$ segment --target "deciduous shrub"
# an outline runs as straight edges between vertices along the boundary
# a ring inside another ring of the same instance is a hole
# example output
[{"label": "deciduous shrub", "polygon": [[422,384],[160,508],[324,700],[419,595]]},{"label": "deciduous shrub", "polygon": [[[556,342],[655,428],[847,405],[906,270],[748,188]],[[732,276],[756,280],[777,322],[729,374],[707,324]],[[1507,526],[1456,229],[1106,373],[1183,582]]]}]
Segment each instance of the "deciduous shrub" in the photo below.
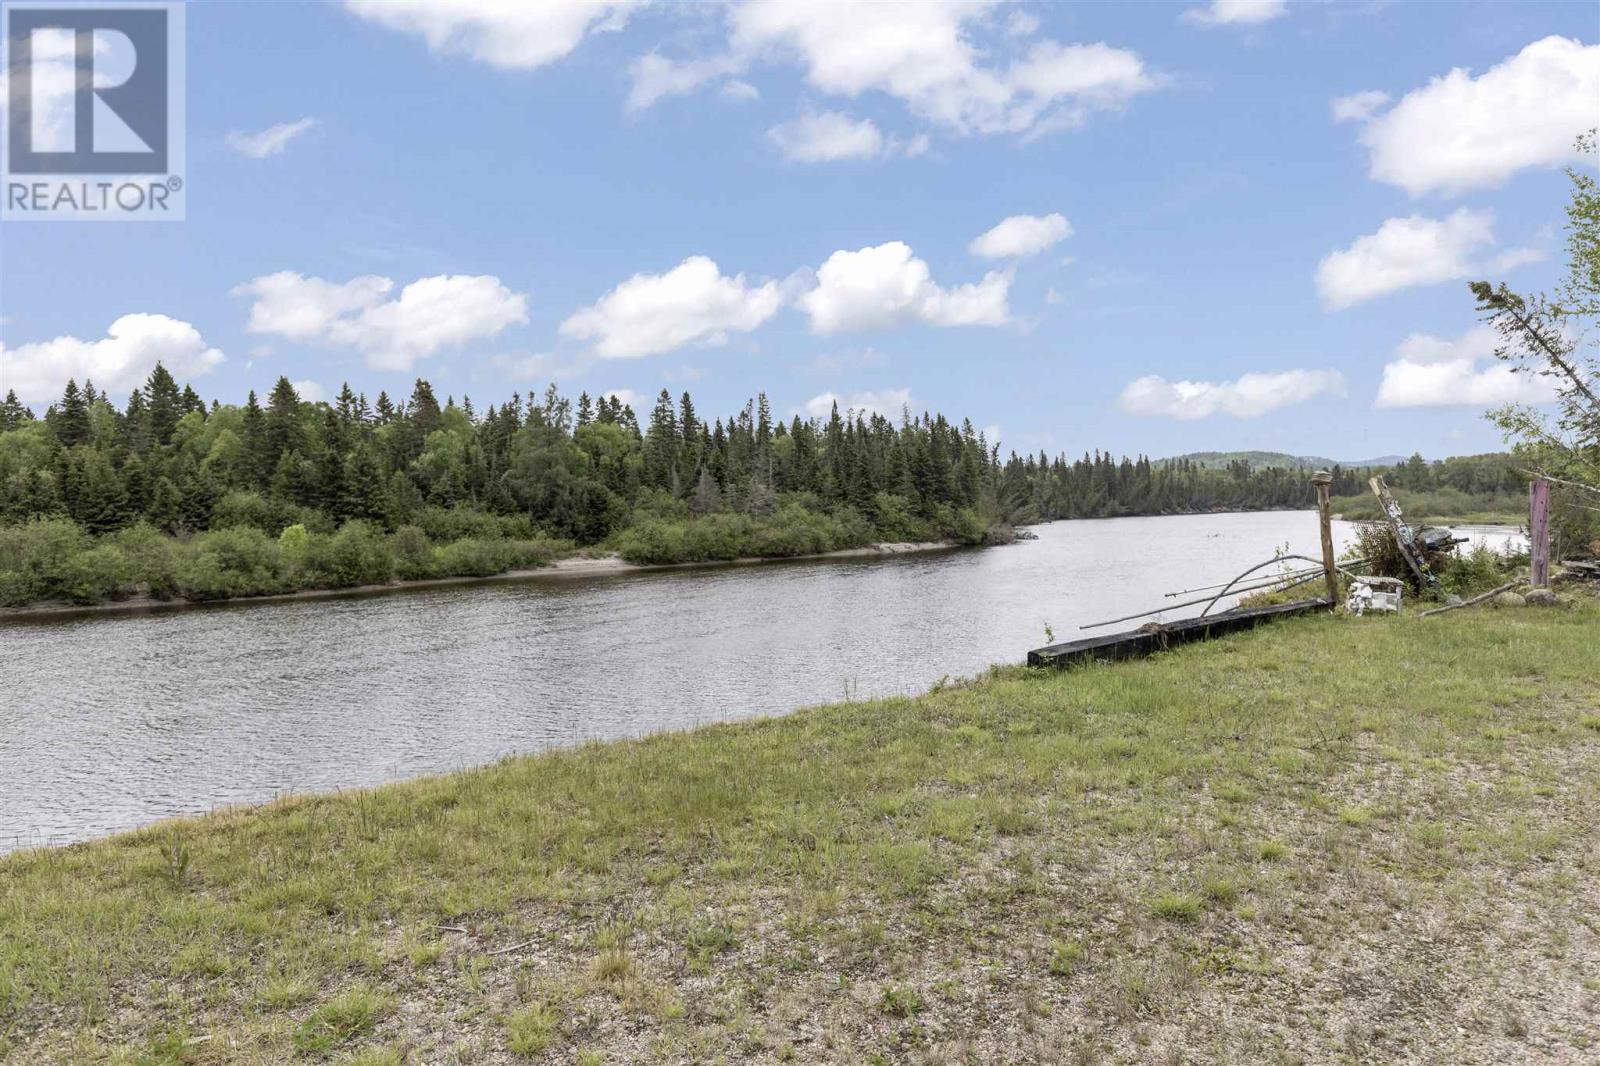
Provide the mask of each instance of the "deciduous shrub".
[{"label": "deciduous shrub", "polygon": [[427,534],[419,526],[401,526],[389,539],[390,547],[395,563],[395,572],[402,580],[415,580],[437,576],[436,561],[434,548]]},{"label": "deciduous shrub", "polygon": [[190,542],[178,566],[177,581],[180,594],[194,600],[213,600],[239,596],[267,594],[288,591],[294,584],[287,572],[278,542],[258,529],[242,526],[203,533]]},{"label": "deciduous shrub", "polygon": [[366,522],[353,520],[348,522],[332,537],[320,538],[313,547],[309,567],[312,578],[318,585],[336,588],[385,583],[393,577],[396,569],[394,556],[386,539],[379,531]]}]

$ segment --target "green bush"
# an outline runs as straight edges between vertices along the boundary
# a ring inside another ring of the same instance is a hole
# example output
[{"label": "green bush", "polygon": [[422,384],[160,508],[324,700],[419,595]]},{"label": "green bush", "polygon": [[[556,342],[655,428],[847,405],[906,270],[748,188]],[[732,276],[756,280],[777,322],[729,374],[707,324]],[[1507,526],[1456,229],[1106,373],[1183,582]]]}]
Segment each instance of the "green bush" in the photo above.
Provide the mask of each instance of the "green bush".
[{"label": "green bush", "polygon": [[254,527],[233,527],[201,534],[188,544],[177,570],[177,588],[186,597],[197,600],[210,600],[284,592],[294,587],[277,541]]},{"label": "green bush", "polygon": [[928,522],[914,514],[912,501],[903,496],[889,493],[879,493],[874,498],[873,517],[877,535],[881,540],[913,542],[935,539],[935,532]]},{"label": "green bush", "polygon": [[76,563],[93,541],[75,522],[65,518],[40,518],[22,524],[0,528],[0,603],[12,606],[47,600],[68,600],[82,603],[91,590],[82,583],[85,576]]},{"label": "green bush", "polygon": [[183,551],[179,543],[147,523],[141,523],[113,534],[110,539],[123,553],[131,566],[133,581],[150,595],[159,599],[168,599],[177,594],[177,567]]},{"label": "green bush", "polygon": [[685,558],[689,561],[732,560],[748,554],[754,528],[752,520],[744,514],[715,513],[687,523],[684,532],[684,544]]},{"label": "green bush", "polygon": [[1469,549],[1449,557],[1439,566],[1437,574],[1442,591],[1466,597],[1488,590],[1504,583],[1513,567],[1511,558],[1496,552],[1480,543]]},{"label": "green bush", "polygon": [[767,557],[785,557],[820,553],[834,550],[841,535],[838,526],[829,516],[813,512],[794,502],[788,502],[783,504],[755,530],[746,550],[752,555]]},{"label": "green bush", "polygon": [[437,575],[435,551],[430,539],[420,527],[407,525],[401,527],[389,538],[389,546],[395,561],[395,572],[402,580],[415,580],[429,578]]},{"label": "green bush", "polygon": [[625,561],[643,565],[674,563],[686,560],[685,522],[675,522],[647,518],[618,533],[615,544]]},{"label": "green bush", "polygon": [[486,540],[507,538],[530,539],[538,537],[540,531],[531,520],[524,515],[499,516],[473,510],[463,504],[454,508],[426,507],[419,510],[411,523],[421,528],[434,543],[445,543],[466,539]]},{"label": "green bush", "polygon": [[332,537],[319,539],[314,545],[309,562],[309,571],[317,585],[336,588],[386,583],[395,575],[396,562],[387,540],[381,532],[366,522],[353,520],[348,522]]},{"label": "green bush", "polygon": [[434,572],[440,576],[488,576],[514,569],[529,569],[547,565],[554,556],[554,548],[548,541],[528,539],[499,539],[466,538],[438,547],[434,554]]}]

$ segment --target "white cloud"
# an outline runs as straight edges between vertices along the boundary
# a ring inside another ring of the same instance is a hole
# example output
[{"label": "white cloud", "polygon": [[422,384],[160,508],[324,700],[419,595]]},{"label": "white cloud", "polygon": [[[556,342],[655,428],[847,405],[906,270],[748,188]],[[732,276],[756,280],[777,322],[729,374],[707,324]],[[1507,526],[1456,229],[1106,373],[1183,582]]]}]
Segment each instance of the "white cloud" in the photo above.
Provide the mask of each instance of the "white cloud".
[{"label": "white cloud", "polygon": [[909,387],[871,391],[858,391],[844,396],[831,392],[822,393],[808,400],[799,411],[810,418],[830,418],[833,406],[837,403],[842,416],[853,412],[860,412],[864,414],[879,414],[891,419],[899,417],[905,409],[911,406],[912,400]]},{"label": "white cloud", "polygon": [[877,159],[885,153],[887,139],[870,119],[854,120],[840,112],[823,112],[803,115],[767,130],[767,138],[790,160],[809,163],[837,161],[851,159]]},{"label": "white cloud", "polygon": [[1123,410],[1136,415],[1192,420],[1223,414],[1238,418],[1254,418],[1277,409],[1298,404],[1324,393],[1344,394],[1342,375],[1332,370],[1295,369],[1281,372],[1245,374],[1233,381],[1211,382],[1186,380],[1173,382],[1159,376],[1144,376],[1130,383],[1118,399]]},{"label": "white cloud", "polygon": [[605,390],[599,393],[599,397],[613,397],[625,407],[631,408],[637,413],[646,412],[653,407],[654,401],[650,400],[640,393],[630,389],[623,388]]},{"label": "white cloud", "polygon": [[1008,217],[972,241],[968,248],[969,252],[980,257],[992,259],[1030,256],[1048,249],[1071,235],[1073,230],[1067,219],[1058,212],[1043,216],[1017,215]]},{"label": "white cloud", "polygon": [[[1093,112],[1113,110],[1160,83],[1135,52],[1101,43],[1064,45],[1050,40],[1027,40],[1037,29],[1036,18],[1012,18],[1003,28],[993,25],[990,0],[958,0],[909,4],[865,4],[847,0],[818,0],[804,4],[775,0],[754,0],[727,7],[728,39],[725,49],[710,57],[677,61],[656,58],[635,69],[635,88],[629,99],[636,107],[675,91],[687,92],[720,76],[744,71],[758,60],[798,62],[810,86],[821,93],[847,97],[881,91],[903,102],[918,117],[960,133],[1028,133],[1081,124]],[[980,32],[995,37],[994,49],[973,39]],[[1008,54],[1006,61],[986,62],[997,49]]]},{"label": "white cloud", "polygon": [[510,291],[494,276],[440,275],[419,279],[405,286],[397,298],[387,299],[395,284],[389,277],[360,276],[342,284],[285,271],[259,277],[234,289],[234,294],[254,297],[247,328],[251,332],[277,335],[293,341],[352,347],[362,351],[367,365],[375,369],[403,370],[445,348],[495,336],[509,326],[527,322],[527,297]]},{"label": "white cloud", "polygon": [[1287,13],[1286,0],[1211,0],[1210,4],[1204,7],[1186,9],[1181,17],[1186,21],[1207,25],[1258,24],[1273,20]]},{"label": "white cloud", "polygon": [[1574,158],[1574,138],[1596,124],[1600,109],[1600,47],[1552,35],[1531,44],[1474,79],[1466,68],[1456,68],[1405,96],[1388,111],[1368,119],[1359,137],[1370,152],[1370,177],[1401,188],[1415,197],[1432,191],[1453,194],[1472,189],[1497,187],[1522,168],[1555,166]]},{"label": "white cloud", "polygon": [[1333,99],[1330,104],[1330,113],[1333,122],[1338,123],[1353,121],[1363,122],[1369,119],[1381,108],[1388,103],[1390,96],[1385,91],[1369,90],[1355,93]]},{"label": "white cloud", "polygon": [[621,29],[637,2],[633,0],[417,0],[346,0],[346,8],[357,16],[390,29],[422,37],[434,52],[464,55],[502,69],[533,69],[560,60],[575,50],[588,34]]},{"label": "white cloud", "polygon": [[724,83],[720,91],[724,98],[731,100],[742,102],[752,101],[760,99],[761,94],[755,86],[746,81],[738,79],[732,79]]},{"label": "white cloud", "polygon": [[553,357],[545,353],[499,353],[487,359],[487,365],[501,372],[503,376],[514,379],[532,379],[547,378],[551,376],[556,365]]},{"label": "white cloud", "polygon": [[981,282],[945,289],[933,282],[927,262],[915,257],[907,244],[894,240],[878,246],[833,253],[817,272],[817,285],[800,296],[797,303],[808,314],[813,332],[820,334],[887,327],[906,319],[916,319],[932,325],[1001,325],[1010,320],[1007,299],[1011,276],[1008,272],[990,272]]},{"label": "white cloud", "polygon": [[227,135],[227,143],[236,150],[248,157],[258,159],[280,154],[292,140],[316,126],[318,120],[309,116],[294,121],[277,124],[255,133],[245,133],[230,131]]},{"label": "white cloud", "polygon": [[1494,352],[1501,340],[1493,328],[1480,325],[1453,341],[1418,332],[1407,337],[1396,349],[1396,359],[1385,365],[1375,404],[1379,408],[1458,406],[1488,407],[1509,403],[1537,403],[1553,399],[1553,390],[1545,377],[1523,373],[1513,373],[1511,365],[1494,360]]},{"label": "white cloud", "polygon": [[319,383],[313,380],[298,380],[290,383],[302,401],[309,403],[317,403],[326,399],[326,391]]},{"label": "white cloud", "polygon": [[1320,262],[1315,281],[1325,308],[1340,309],[1399,289],[1463,278],[1477,272],[1504,270],[1539,257],[1532,249],[1513,249],[1486,263],[1475,258],[1478,252],[1495,244],[1492,213],[1462,208],[1441,221],[1418,216],[1388,219],[1374,234],[1359,237],[1349,248],[1331,253]]},{"label": "white cloud", "polygon": [[1030,13],[1018,10],[1012,12],[1006,23],[1005,32],[1008,37],[1027,37],[1037,32],[1040,27],[1041,23],[1037,16]]},{"label": "white cloud", "polygon": [[714,260],[695,255],[663,275],[636,274],[610,291],[593,305],[570,316],[559,328],[564,336],[594,341],[595,354],[605,358],[632,358],[666,352],[693,342],[723,344],[729,333],[747,333],[759,327],[778,310],[784,301],[778,283],[769,281],[756,287],[746,282],[744,275],[723,276]]},{"label": "white cloud", "polygon": [[194,325],[159,314],[137,313],[120,317],[112,323],[105,338],[88,341],[67,335],[10,349],[0,342],[0,391],[14,389],[25,402],[48,402],[57,399],[68,378],[76,380],[80,386],[91,379],[99,390],[122,394],[141,385],[159,361],[180,380],[206,374],[225,359],[221,352],[207,345]]},{"label": "white cloud", "polygon": [[[625,106],[630,113],[646,110],[665,97],[690,93],[709,82],[738,72],[743,67],[737,60],[723,56],[686,60],[675,60],[653,52],[635,59],[630,65],[632,84]],[[725,95],[734,84],[754,93],[754,88],[743,82],[731,81],[724,85]]]}]

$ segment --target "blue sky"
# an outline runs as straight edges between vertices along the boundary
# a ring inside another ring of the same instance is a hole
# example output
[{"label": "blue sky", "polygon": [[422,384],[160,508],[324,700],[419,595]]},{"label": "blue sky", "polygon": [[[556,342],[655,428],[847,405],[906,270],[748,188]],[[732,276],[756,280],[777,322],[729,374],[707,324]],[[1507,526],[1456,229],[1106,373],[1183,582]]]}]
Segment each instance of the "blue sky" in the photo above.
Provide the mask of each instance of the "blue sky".
[{"label": "blue sky", "polygon": [[691,390],[704,414],[726,414],[763,388],[779,413],[823,409],[829,397],[897,412],[903,401],[996,428],[1007,449],[1150,453],[1259,448],[1351,458],[1415,450],[1434,456],[1498,448],[1485,407],[1539,395],[1494,369],[1464,281],[1484,276],[1539,290],[1558,280],[1571,139],[1600,118],[1600,54],[1594,4],[1297,3],[844,5],[498,4],[191,4],[187,15],[187,220],[180,223],[0,223],[0,383],[42,407],[70,374],[92,373],[119,398],[160,357],[205,395],[233,403],[277,378],[405,395],[416,375],[481,403],[558,380],[566,392]]}]

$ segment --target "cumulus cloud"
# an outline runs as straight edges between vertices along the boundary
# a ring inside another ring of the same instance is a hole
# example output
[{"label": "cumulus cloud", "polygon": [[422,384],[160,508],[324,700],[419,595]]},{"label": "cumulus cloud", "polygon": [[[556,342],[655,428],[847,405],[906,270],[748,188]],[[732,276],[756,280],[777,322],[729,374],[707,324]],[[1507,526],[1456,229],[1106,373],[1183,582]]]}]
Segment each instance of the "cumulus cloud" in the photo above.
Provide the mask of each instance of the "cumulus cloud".
[{"label": "cumulus cloud", "polygon": [[635,412],[646,411],[653,405],[653,401],[648,400],[644,395],[634,390],[623,388],[609,389],[601,391],[597,396],[614,398],[625,407],[632,408]]},{"label": "cumulus cloud", "polygon": [[759,327],[779,309],[784,299],[776,281],[753,286],[741,275],[725,277],[712,259],[695,255],[664,274],[637,274],[615,287],[593,305],[570,316],[560,327],[562,335],[594,342],[594,353],[605,358],[631,358],[663,353],[693,342],[724,344],[729,333],[747,333]]},{"label": "cumulus cloud", "polygon": [[305,117],[294,121],[277,124],[255,133],[245,133],[230,131],[227,135],[228,145],[249,158],[261,159],[282,153],[290,142],[317,125],[317,120],[312,117]]},{"label": "cumulus cloud", "polygon": [[1295,369],[1281,372],[1245,374],[1233,381],[1172,381],[1153,375],[1139,378],[1128,384],[1119,397],[1119,407],[1134,415],[1193,420],[1224,414],[1238,418],[1253,418],[1281,408],[1298,404],[1324,393],[1344,394],[1342,375],[1332,370]]},{"label": "cumulus cloud", "polygon": [[314,403],[320,402],[326,399],[326,391],[317,381],[307,379],[294,381],[290,383],[299,397],[303,402]]},{"label": "cumulus cloud", "polygon": [[1360,237],[1348,248],[1330,253],[1320,262],[1315,281],[1325,308],[1342,309],[1371,298],[1405,288],[1463,278],[1482,271],[1505,270],[1540,257],[1533,249],[1512,249],[1488,261],[1479,260],[1477,253],[1495,244],[1492,212],[1460,208],[1442,221],[1416,216],[1389,219],[1373,234]]},{"label": "cumulus cloud", "polygon": [[888,418],[898,417],[903,411],[911,406],[912,400],[909,387],[871,391],[860,391],[841,396],[832,392],[826,392],[813,397],[804,404],[800,412],[811,418],[829,418],[833,407],[837,403],[842,416],[852,412],[859,412],[865,415],[878,414]]},{"label": "cumulus cloud", "polygon": [[[848,0],[822,0],[804,5],[775,0],[752,0],[727,7],[727,42],[715,55],[676,61],[658,56],[635,66],[630,104],[646,106],[673,92],[689,92],[717,78],[741,72],[760,60],[798,63],[810,87],[824,94],[848,97],[880,91],[903,102],[915,116],[959,133],[1027,133],[1080,124],[1096,112],[1116,109],[1161,83],[1135,52],[1103,43],[1067,44],[1032,38],[1039,25],[1028,17],[1009,21],[993,42],[975,40],[979,32],[993,32],[988,2],[864,4]],[[988,62],[997,49],[1008,54],[1003,62]]]},{"label": "cumulus cloud", "polygon": [[1497,187],[1518,171],[1530,167],[1553,167],[1574,158],[1574,138],[1595,125],[1600,108],[1600,47],[1553,35],[1533,43],[1474,79],[1467,68],[1457,68],[1404,96],[1388,111],[1368,117],[1359,138],[1370,153],[1370,177],[1418,196],[1431,192],[1454,194],[1472,189]]},{"label": "cumulus cloud", "polygon": [[23,402],[47,402],[57,399],[69,377],[81,384],[91,379],[99,390],[120,394],[141,386],[158,361],[180,379],[204,375],[225,359],[221,351],[207,345],[194,325],[159,314],[137,313],[122,316],[112,323],[105,338],[89,341],[67,335],[10,349],[0,342],[0,386],[15,390]]},{"label": "cumulus cloud", "polygon": [[[711,81],[737,73],[744,66],[732,57],[716,56],[685,60],[676,60],[653,52],[635,59],[629,66],[632,82],[625,106],[630,113],[646,110],[665,97],[690,93]],[[737,84],[753,92],[753,87],[743,82],[729,81],[724,86],[725,91]],[[740,90],[732,89],[736,96]]]},{"label": "cumulus cloud", "polygon": [[1067,219],[1058,212],[1043,216],[1017,215],[1008,217],[972,241],[968,248],[969,252],[980,257],[992,259],[1026,257],[1044,251],[1070,236],[1074,230]]},{"label": "cumulus cloud", "polygon": [[1330,112],[1333,122],[1364,121],[1368,120],[1390,100],[1388,92],[1369,90],[1355,93],[1333,99],[1330,103]]},{"label": "cumulus cloud", "polygon": [[946,289],[933,282],[930,269],[904,242],[892,241],[878,246],[833,253],[817,271],[817,285],[800,296],[797,304],[808,314],[813,332],[820,334],[884,328],[909,319],[940,326],[967,325],[1002,325],[1009,321],[1008,294],[1011,276],[1008,272],[991,272],[980,282]]},{"label": "cumulus cloud", "polygon": [[346,8],[358,17],[387,28],[423,38],[433,52],[463,55],[502,69],[534,69],[562,59],[576,49],[589,34],[623,28],[638,0],[404,0],[346,0]]},{"label": "cumulus cloud", "polygon": [[1182,17],[1185,21],[1205,25],[1253,25],[1273,20],[1287,13],[1286,0],[1213,0],[1208,5],[1184,10]]},{"label": "cumulus cloud", "polygon": [[1395,350],[1395,359],[1385,365],[1374,406],[1381,408],[1460,406],[1488,407],[1510,403],[1537,403],[1552,400],[1554,393],[1546,377],[1514,372],[1511,365],[1494,360],[1494,352],[1501,339],[1489,326],[1479,326],[1452,340],[1421,333],[1410,334]]},{"label": "cumulus cloud", "polygon": [[419,279],[405,286],[396,298],[389,298],[395,283],[387,277],[364,275],[341,283],[284,271],[255,278],[232,292],[254,298],[246,328],[251,332],[277,335],[293,341],[352,347],[362,352],[368,367],[385,370],[407,370],[417,361],[446,348],[495,336],[509,326],[527,322],[527,297],[513,293],[495,276],[440,275]]},{"label": "cumulus cloud", "polygon": [[889,141],[870,119],[855,120],[841,112],[807,113],[767,130],[767,138],[787,158],[793,161],[811,163],[859,159],[875,159],[883,157],[889,148]]}]

